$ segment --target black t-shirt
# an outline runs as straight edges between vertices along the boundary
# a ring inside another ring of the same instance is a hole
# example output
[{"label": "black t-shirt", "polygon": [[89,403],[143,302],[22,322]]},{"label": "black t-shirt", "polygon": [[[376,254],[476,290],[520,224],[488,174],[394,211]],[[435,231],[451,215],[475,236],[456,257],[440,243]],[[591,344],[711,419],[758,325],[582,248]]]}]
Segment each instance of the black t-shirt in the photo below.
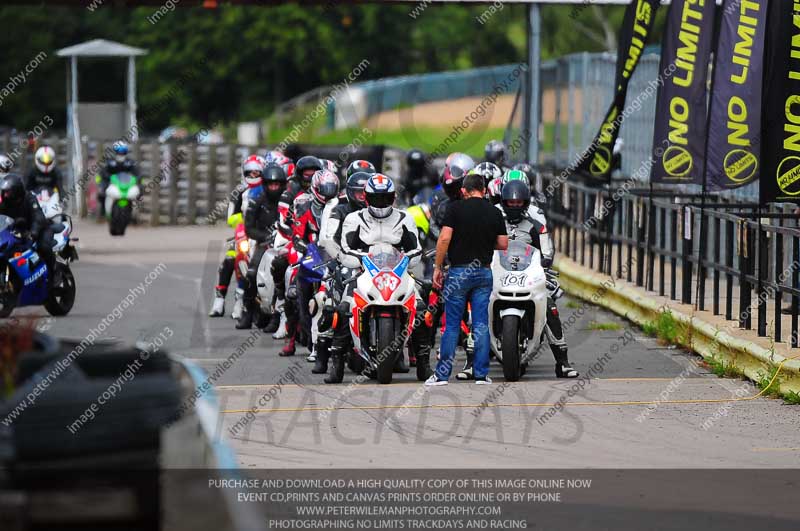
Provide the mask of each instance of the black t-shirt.
[{"label": "black t-shirt", "polygon": [[488,201],[482,198],[472,198],[452,202],[448,207],[442,225],[454,229],[448,251],[448,255],[451,265],[457,267],[466,267],[476,259],[480,261],[481,265],[488,267],[491,263],[494,249],[496,244],[497,236],[506,235],[506,226],[501,212]]}]

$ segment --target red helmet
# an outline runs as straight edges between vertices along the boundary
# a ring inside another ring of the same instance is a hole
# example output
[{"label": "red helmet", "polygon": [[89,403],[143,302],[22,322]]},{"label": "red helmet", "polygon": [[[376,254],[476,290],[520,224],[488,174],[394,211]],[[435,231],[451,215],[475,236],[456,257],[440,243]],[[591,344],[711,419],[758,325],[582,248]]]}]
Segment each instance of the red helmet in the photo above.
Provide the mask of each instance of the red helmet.
[{"label": "red helmet", "polygon": [[257,155],[251,155],[242,163],[242,172],[243,178],[249,188],[253,188],[261,185],[263,178],[263,172],[266,164],[263,158]]}]

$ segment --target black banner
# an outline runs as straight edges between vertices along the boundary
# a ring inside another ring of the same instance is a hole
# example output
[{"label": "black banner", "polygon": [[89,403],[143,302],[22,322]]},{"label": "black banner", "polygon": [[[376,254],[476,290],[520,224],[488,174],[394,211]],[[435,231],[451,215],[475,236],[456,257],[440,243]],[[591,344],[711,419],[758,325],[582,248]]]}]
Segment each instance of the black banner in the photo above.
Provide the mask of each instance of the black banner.
[{"label": "black banner", "polygon": [[760,180],[760,200],[762,204],[773,202],[791,202],[800,203],[800,29],[794,25],[800,14],[800,5],[786,0],[773,0],[769,5],[765,58],[764,102],[762,116],[762,136],[763,176]]},{"label": "black banner", "polygon": [[711,103],[706,164],[708,191],[715,191],[740,187],[758,179],[760,172],[760,148],[761,100],[763,76],[763,56],[767,17],[767,0],[726,0],[723,4],[721,26],[715,61],[713,88]]},{"label": "black banner", "polygon": [[694,0],[674,0],[669,9],[662,50],[660,71],[675,70],[660,88],[656,108],[656,116],[653,147],[653,165],[651,179],[656,183],[683,184],[692,183],[699,184],[703,180],[707,113],[706,85],[708,70],[708,61],[713,38],[715,2],[708,0],[701,2]]},{"label": "black banner", "polygon": [[620,36],[616,69],[614,98],[596,137],[584,153],[577,169],[589,172],[596,179],[608,181],[611,173],[612,153],[625,113],[624,107],[627,93],[628,84],[638,63],[655,19],[656,12],[660,4],[659,0],[633,0],[626,9]]}]

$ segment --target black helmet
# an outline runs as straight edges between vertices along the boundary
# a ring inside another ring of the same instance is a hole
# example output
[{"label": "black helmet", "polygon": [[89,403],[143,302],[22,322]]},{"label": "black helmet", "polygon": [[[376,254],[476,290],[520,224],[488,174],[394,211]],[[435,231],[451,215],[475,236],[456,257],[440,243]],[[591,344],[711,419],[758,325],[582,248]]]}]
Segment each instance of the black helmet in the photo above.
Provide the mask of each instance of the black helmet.
[{"label": "black helmet", "polygon": [[[531,198],[530,188],[522,180],[517,180],[508,182],[502,186],[501,197],[501,203],[508,219],[512,223],[517,223],[521,221],[529,206],[530,206]],[[522,201],[521,205],[509,206],[510,201]]]},{"label": "black helmet", "polygon": [[512,169],[522,171],[527,176],[528,180],[530,186],[534,186],[536,182],[536,172],[532,165],[525,163],[521,163],[514,165]]},{"label": "black helmet", "polygon": [[17,173],[8,173],[0,182],[0,204],[8,204],[14,206],[21,204],[24,198],[26,192],[22,178]]},{"label": "black helmet", "polygon": [[425,164],[425,155],[423,151],[416,148],[412,148],[407,154],[407,164],[409,168],[413,169],[422,168]]},{"label": "black helmet", "polygon": [[373,164],[366,160],[359,159],[351,162],[347,167],[345,175],[349,183],[349,178],[354,174],[360,172],[364,172],[370,175],[377,173],[377,171]]},{"label": "black helmet", "polygon": [[502,167],[505,162],[507,150],[506,146],[502,141],[496,140],[491,140],[485,147],[485,158],[487,162],[491,162]]},{"label": "black helmet", "polygon": [[285,189],[288,178],[283,167],[273,163],[269,163],[265,168],[263,174],[263,188],[269,199],[274,200],[278,199]]},{"label": "black helmet", "polygon": [[371,174],[364,171],[358,171],[349,176],[346,183],[346,197],[351,207],[355,210],[364,208],[367,206],[365,202],[365,186],[371,175]]},{"label": "black helmet", "polygon": [[[297,162],[295,166],[295,174],[302,187],[307,190],[310,187],[312,178],[315,173],[323,169],[323,163],[316,157],[310,155],[301,157]],[[305,171],[312,170],[315,172],[305,176]]]}]

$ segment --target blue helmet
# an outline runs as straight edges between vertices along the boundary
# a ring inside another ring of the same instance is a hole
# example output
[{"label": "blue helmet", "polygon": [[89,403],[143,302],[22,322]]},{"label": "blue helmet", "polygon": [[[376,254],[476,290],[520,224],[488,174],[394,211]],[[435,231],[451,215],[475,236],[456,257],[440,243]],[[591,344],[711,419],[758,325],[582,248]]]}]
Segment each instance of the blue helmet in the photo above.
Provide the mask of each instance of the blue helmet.
[{"label": "blue helmet", "polygon": [[119,156],[127,156],[129,152],[129,146],[124,142],[118,142],[114,144],[113,149],[114,153]]},{"label": "blue helmet", "polygon": [[396,195],[396,191],[392,179],[383,174],[378,173],[371,176],[367,181],[365,188],[365,201],[368,207],[370,214],[377,218],[385,218],[391,214]]}]

